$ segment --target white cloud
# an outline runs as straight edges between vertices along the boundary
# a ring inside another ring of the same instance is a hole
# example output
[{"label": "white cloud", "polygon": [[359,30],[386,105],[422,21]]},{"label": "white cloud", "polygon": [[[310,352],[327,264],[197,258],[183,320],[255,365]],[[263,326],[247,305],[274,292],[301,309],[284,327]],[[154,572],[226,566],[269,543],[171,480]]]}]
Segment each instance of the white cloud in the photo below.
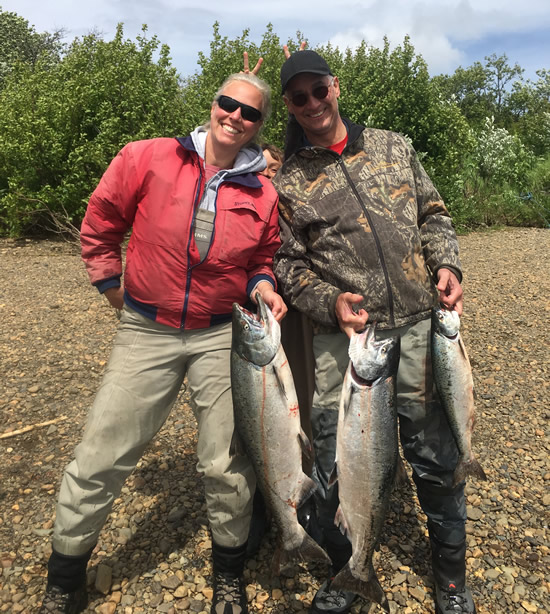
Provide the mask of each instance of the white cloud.
[{"label": "white cloud", "polygon": [[389,40],[392,47],[402,44],[405,36],[409,35],[416,52],[422,55],[428,64],[431,73],[451,72],[466,60],[466,55],[462,48],[464,43],[482,40],[486,36],[526,31],[550,24],[550,13],[544,1],[528,0],[518,3],[507,0],[486,0],[482,2],[471,2],[467,0],[428,0],[387,2],[383,0],[376,0],[357,10],[352,21],[355,25],[330,35],[327,40],[342,49],[356,47],[363,39],[371,46],[381,47],[385,35]]},{"label": "white cloud", "polygon": [[[41,31],[65,27],[69,38],[82,35],[95,28],[109,37],[113,35],[117,22],[124,22],[126,36],[133,37],[140,32],[142,23],[148,24],[150,34],[156,34],[162,42],[170,46],[175,65],[185,75],[195,71],[198,51],[208,52],[214,21],[219,21],[221,35],[230,38],[238,37],[248,28],[252,40],[259,43],[268,23],[273,23],[274,32],[285,42],[289,37],[294,39],[298,29],[307,36],[312,46],[329,42],[343,49],[356,46],[363,38],[368,44],[380,46],[385,34],[393,45],[401,44],[405,35],[409,34],[416,51],[427,61],[432,74],[453,71],[459,64],[468,65],[472,60],[467,54],[467,48],[476,45],[477,60],[484,60],[483,40],[500,36],[505,46],[507,36],[523,33],[526,47],[532,32],[546,28],[550,40],[550,13],[547,0],[405,0],[301,0],[279,0],[268,5],[256,0],[242,0],[237,4],[221,0],[202,2],[186,0],[97,0],[90,2],[67,0],[0,0],[3,10],[15,11]],[[542,49],[540,63],[549,65]]]}]

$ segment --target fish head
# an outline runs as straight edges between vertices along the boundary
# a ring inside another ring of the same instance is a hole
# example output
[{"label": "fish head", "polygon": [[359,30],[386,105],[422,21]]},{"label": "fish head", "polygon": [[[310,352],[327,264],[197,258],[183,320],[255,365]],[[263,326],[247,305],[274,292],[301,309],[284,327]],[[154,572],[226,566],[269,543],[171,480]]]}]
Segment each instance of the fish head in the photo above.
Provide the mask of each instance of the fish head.
[{"label": "fish head", "polygon": [[449,338],[453,338],[458,335],[460,328],[460,317],[456,310],[449,310],[442,307],[434,307],[432,311],[432,327],[434,331]]},{"label": "fish head", "polygon": [[257,301],[257,308],[256,313],[252,313],[237,303],[233,303],[232,316],[232,349],[245,360],[258,366],[265,366],[274,358],[280,345],[281,334],[279,325],[269,308],[262,299],[258,292],[255,297]]},{"label": "fish head", "polygon": [[349,354],[352,365],[352,376],[358,385],[372,385],[376,382],[396,374],[399,361],[400,349],[400,340],[397,336],[377,340],[375,336],[375,325],[371,325],[361,333],[353,333],[350,339]]}]

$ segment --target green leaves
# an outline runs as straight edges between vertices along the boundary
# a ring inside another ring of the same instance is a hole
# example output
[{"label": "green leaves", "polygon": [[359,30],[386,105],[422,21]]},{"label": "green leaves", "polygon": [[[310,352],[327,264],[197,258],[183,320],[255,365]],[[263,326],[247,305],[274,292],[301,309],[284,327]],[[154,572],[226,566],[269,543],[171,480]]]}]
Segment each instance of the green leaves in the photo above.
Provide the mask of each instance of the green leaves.
[{"label": "green leaves", "polygon": [[[209,53],[198,53],[199,71],[182,79],[170,62],[170,49],[155,36],[148,36],[146,25],[134,41],[125,38],[122,23],[110,42],[93,33],[67,44],[61,42],[63,32],[39,33],[20,16],[0,10],[0,234],[17,235],[49,227],[48,215],[61,213],[78,227],[89,196],[111,159],[130,140],[184,135],[208,120],[213,97],[227,75],[243,70],[243,52],[247,50],[251,69],[261,56],[264,60],[259,74],[272,88],[273,114],[263,127],[261,139],[283,147],[288,114],[281,95],[279,72],[284,59],[283,44],[269,23],[259,44],[253,41],[247,28],[235,39],[222,36],[219,23],[214,23]],[[550,153],[550,70],[540,70],[537,82],[522,81],[522,69],[503,56],[489,56],[467,68],[459,67],[454,74],[431,78],[426,64],[407,36],[399,46],[391,45],[387,38],[379,49],[363,42],[355,49],[340,50],[329,44],[316,48],[326,59],[341,84],[340,112],[355,122],[403,133],[410,139],[459,226],[493,222],[499,215],[516,224],[532,220],[518,194],[532,190],[534,184],[546,186]],[[291,52],[297,51],[305,36],[300,32],[286,42]],[[508,203],[506,211],[493,203]],[[522,206],[522,214],[509,214]]]},{"label": "green leaves", "polygon": [[145,27],[136,42],[124,39],[123,26],[119,25],[113,41],[106,41],[94,34],[73,41],[62,58],[55,65],[41,56],[34,64],[15,63],[0,92],[0,187],[9,191],[0,198],[0,232],[16,235],[33,227],[36,221],[36,211],[67,212],[76,225],[80,223],[88,198],[108,164],[122,146],[129,141],[161,136],[174,136],[182,134],[185,111],[178,76],[175,69],[170,65],[167,48],[161,47],[157,37],[147,38]]}]

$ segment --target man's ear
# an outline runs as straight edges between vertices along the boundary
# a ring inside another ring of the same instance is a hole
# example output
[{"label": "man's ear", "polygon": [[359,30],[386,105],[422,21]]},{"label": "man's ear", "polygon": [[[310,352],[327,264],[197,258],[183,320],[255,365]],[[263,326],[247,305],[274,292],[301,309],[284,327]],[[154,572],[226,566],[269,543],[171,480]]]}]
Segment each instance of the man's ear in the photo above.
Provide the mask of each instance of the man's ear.
[{"label": "man's ear", "polygon": [[336,77],[333,77],[333,86],[335,90],[336,97],[338,98],[340,95],[340,89],[338,77],[334,76]]}]

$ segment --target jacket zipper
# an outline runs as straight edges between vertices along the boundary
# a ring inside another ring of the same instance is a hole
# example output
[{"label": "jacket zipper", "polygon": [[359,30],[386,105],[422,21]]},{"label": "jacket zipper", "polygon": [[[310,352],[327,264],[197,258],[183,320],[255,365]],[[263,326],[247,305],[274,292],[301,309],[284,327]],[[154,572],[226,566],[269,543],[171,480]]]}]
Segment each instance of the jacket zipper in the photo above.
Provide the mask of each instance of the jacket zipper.
[{"label": "jacket zipper", "polygon": [[378,253],[382,269],[384,275],[387,292],[389,305],[389,318],[391,326],[395,327],[394,310],[394,299],[384,255],[379,237],[373,224],[372,219],[347,169],[341,156],[338,156],[337,160],[339,165],[342,169],[347,181],[356,197],[363,211],[371,229]]},{"label": "jacket zipper", "polygon": [[[192,230],[197,206],[200,201],[200,197],[202,190],[203,172],[200,163],[198,164],[199,172],[199,179],[193,207],[193,213],[189,230],[189,235],[187,247],[187,262],[189,262],[189,251],[193,235]],[[190,293],[191,276],[193,267],[188,267],[186,282],[185,295],[180,328],[184,329]]]}]

